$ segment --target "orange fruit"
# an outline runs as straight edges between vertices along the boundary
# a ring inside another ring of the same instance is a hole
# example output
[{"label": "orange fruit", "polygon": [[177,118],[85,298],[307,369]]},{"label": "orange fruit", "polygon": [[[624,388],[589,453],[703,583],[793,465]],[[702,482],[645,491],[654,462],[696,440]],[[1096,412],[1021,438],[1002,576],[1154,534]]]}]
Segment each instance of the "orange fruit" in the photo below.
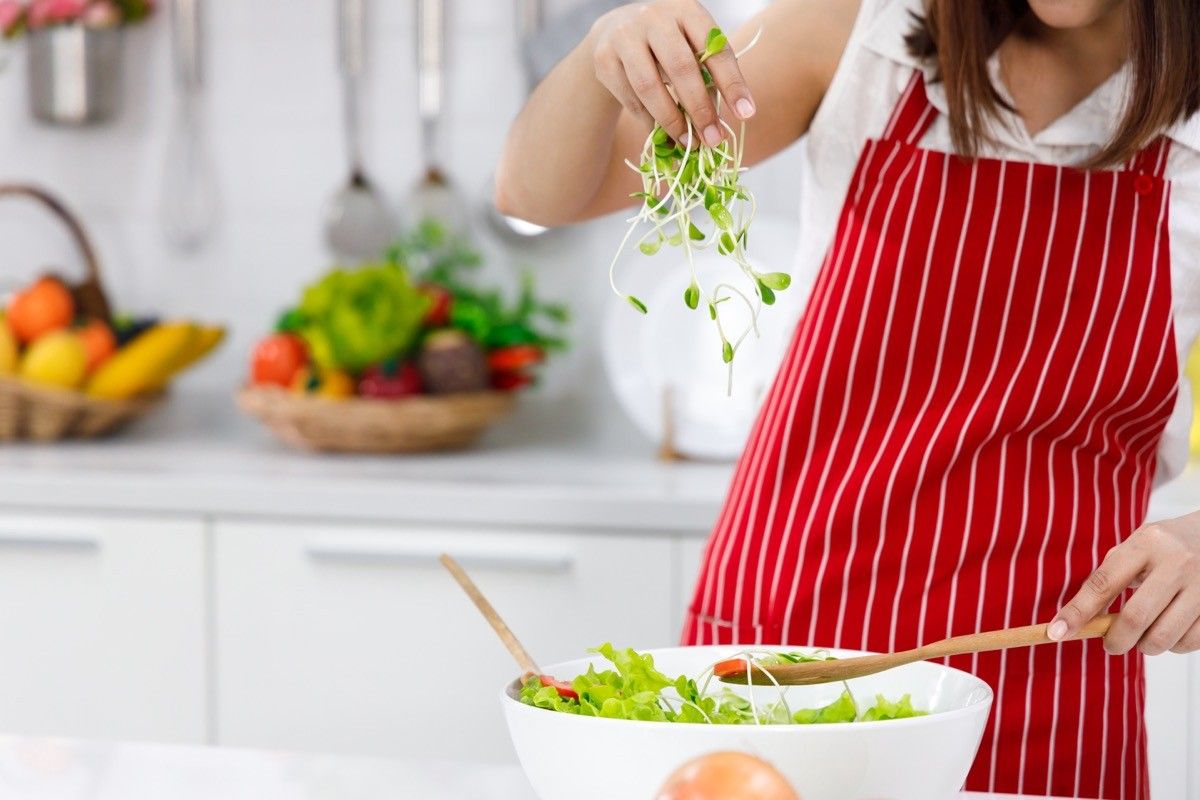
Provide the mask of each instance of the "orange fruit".
[{"label": "orange fruit", "polygon": [[108,324],[99,320],[94,320],[78,330],[77,334],[84,347],[86,354],[86,370],[89,375],[116,351],[117,347],[116,337]]},{"label": "orange fruit", "polygon": [[67,327],[73,321],[76,311],[74,299],[69,289],[58,279],[44,276],[11,298],[7,310],[6,319],[15,336],[23,343],[28,343],[47,333]]},{"label": "orange fruit", "polygon": [[729,751],[711,753],[689,761],[672,774],[658,795],[657,800],[799,800],[798,795],[783,776],[772,765],[761,759],[745,753]]}]

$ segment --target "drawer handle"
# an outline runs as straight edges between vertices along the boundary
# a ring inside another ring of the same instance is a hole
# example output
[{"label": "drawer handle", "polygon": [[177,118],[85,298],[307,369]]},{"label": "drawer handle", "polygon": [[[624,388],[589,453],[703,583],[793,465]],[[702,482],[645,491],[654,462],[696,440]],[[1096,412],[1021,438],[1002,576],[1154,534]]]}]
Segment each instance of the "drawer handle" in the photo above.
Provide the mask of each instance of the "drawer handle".
[{"label": "drawer handle", "polygon": [[0,533],[0,549],[11,550],[30,550],[60,552],[94,552],[100,550],[100,540],[96,537],[83,534],[44,534],[22,533]]},{"label": "drawer handle", "polygon": [[[438,566],[442,548],[421,548],[409,546],[372,543],[360,543],[314,539],[306,544],[307,555],[314,561],[333,563],[397,565],[402,566]],[[555,574],[568,572],[573,568],[575,560],[573,555],[563,552],[515,552],[498,549],[494,551],[481,549],[465,550],[450,547],[450,551],[464,567],[482,570]]]}]

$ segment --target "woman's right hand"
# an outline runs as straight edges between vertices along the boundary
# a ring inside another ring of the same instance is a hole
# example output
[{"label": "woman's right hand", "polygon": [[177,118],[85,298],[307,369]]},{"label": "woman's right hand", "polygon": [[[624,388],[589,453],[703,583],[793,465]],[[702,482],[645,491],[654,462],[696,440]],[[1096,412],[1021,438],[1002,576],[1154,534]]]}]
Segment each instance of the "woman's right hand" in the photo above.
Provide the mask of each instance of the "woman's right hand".
[{"label": "woman's right hand", "polygon": [[[708,146],[717,146],[726,136],[712,98],[705,85],[697,55],[704,51],[709,31],[717,25],[707,10],[696,0],[657,0],[623,6],[599,18],[588,35],[596,77],[624,108],[649,128],[657,121],[674,140],[686,144],[688,127],[680,106],[692,120],[694,129]],[[704,62],[728,109],[739,119],[746,120],[755,113],[755,106],[732,49],[727,47]]]}]

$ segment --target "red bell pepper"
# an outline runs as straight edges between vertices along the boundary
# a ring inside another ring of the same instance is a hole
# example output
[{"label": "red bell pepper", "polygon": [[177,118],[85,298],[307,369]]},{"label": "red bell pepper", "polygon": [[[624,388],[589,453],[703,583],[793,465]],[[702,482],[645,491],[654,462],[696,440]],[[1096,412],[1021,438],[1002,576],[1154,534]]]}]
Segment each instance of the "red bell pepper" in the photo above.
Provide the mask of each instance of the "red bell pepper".
[{"label": "red bell pepper", "polygon": [[366,368],[359,381],[358,391],[361,396],[383,399],[396,399],[422,393],[423,389],[420,373],[416,366],[410,362],[400,363],[390,362]]},{"label": "red bell pepper", "polygon": [[516,372],[537,364],[543,360],[545,356],[543,349],[534,345],[522,344],[498,348],[488,353],[488,366],[494,372],[499,373]]}]

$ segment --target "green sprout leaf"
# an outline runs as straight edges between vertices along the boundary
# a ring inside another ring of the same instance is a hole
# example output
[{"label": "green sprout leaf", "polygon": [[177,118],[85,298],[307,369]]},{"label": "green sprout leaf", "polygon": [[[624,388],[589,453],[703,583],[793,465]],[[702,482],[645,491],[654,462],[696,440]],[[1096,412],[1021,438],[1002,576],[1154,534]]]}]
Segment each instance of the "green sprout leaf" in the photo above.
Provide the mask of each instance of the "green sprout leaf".
[{"label": "green sprout leaf", "polygon": [[642,314],[647,314],[648,310],[645,304],[638,297],[631,295],[626,295],[626,301]]},{"label": "green sprout leaf", "polygon": [[729,255],[735,250],[736,246],[734,239],[728,232],[722,234],[718,242],[718,252],[723,255]]},{"label": "green sprout leaf", "polygon": [[639,249],[644,255],[651,256],[655,255],[660,249],[664,239],[660,236],[657,238],[643,242],[639,245]]},{"label": "green sprout leaf", "polygon": [[733,360],[734,352],[731,342],[727,341],[723,341],[722,352],[722,358],[725,363],[729,363]]},{"label": "green sprout leaf", "polygon": [[763,304],[769,306],[775,304],[776,296],[773,290],[760,281],[758,283],[758,292]]},{"label": "green sprout leaf", "polygon": [[723,205],[717,203],[708,207],[707,209],[714,222],[720,230],[729,231],[734,227],[734,221],[731,212]]},{"label": "green sprout leaf", "polygon": [[652,135],[652,140],[655,146],[665,145],[670,142],[670,135],[660,126],[655,125]]},{"label": "green sprout leaf", "polygon": [[711,320],[715,321],[718,315],[717,310],[715,303],[710,302],[708,305],[709,314]]},{"label": "green sprout leaf", "polygon": [[693,281],[687,288],[684,293],[684,299],[685,303],[689,309],[697,309],[700,297],[700,291],[698,285]]},{"label": "green sprout leaf", "polygon": [[759,281],[770,288],[779,291],[785,290],[790,286],[791,278],[789,274],[781,272],[771,272],[759,276]]},{"label": "green sprout leaf", "polygon": [[705,49],[700,59],[702,63],[712,57],[724,50],[728,45],[728,40],[725,34],[719,28],[715,27],[708,32]]}]

